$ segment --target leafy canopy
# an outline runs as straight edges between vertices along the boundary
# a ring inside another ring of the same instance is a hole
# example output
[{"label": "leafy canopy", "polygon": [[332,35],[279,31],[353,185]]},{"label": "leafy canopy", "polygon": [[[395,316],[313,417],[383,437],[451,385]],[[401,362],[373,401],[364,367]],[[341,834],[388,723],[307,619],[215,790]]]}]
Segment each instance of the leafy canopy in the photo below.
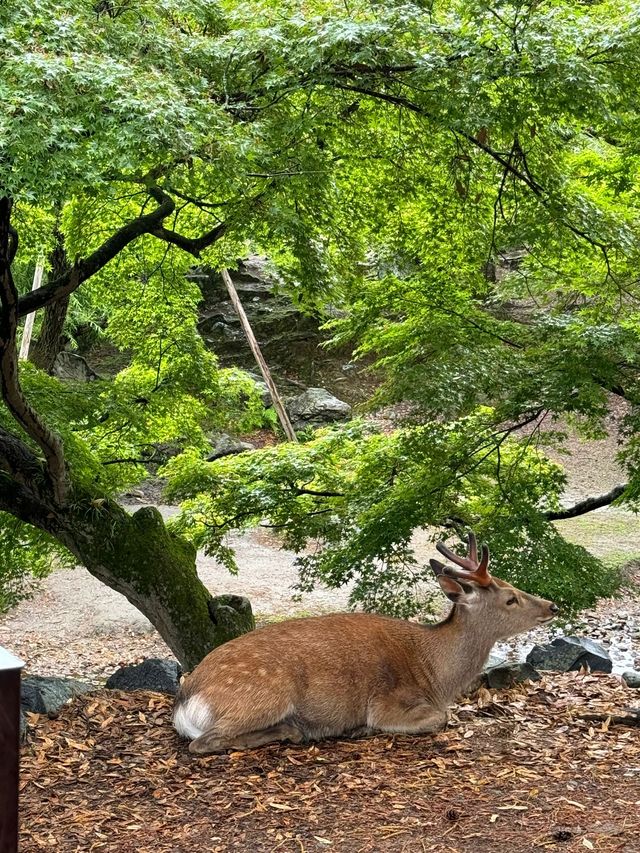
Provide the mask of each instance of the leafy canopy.
[{"label": "leafy canopy", "polygon": [[[0,186],[12,197],[21,245],[15,264],[16,279],[25,293],[34,261],[62,232],[69,262],[87,260],[123,228],[171,200],[170,216],[125,244],[81,285],[83,310],[103,319],[107,339],[128,354],[128,366],[115,377],[80,388],[64,386],[28,367],[21,372],[25,392],[42,417],[61,433],[73,480],[97,494],[115,494],[144,473],[137,460],[152,443],[178,440],[186,451],[169,467],[173,493],[190,501],[180,527],[232,564],[219,533],[237,524],[270,517],[298,550],[315,537],[327,544],[322,554],[302,557],[302,583],[355,581],[354,601],[407,613],[424,572],[409,544],[416,527],[473,524],[489,539],[503,575],[581,605],[612,586],[589,555],[563,541],[545,517],[557,507],[563,477],[539,451],[544,429],[562,416],[594,435],[600,428],[610,390],[636,401],[638,364],[637,221],[639,9],[633,2],[434,0],[430,3],[257,2],[66,2],[22,0],[0,8],[0,94],[7,107],[0,118]],[[358,354],[372,357],[386,378],[376,402],[409,401],[412,421],[395,435],[370,435],[356,425],[306,442],[210,466],[203,462],[206,430],[227,423],[258,423],[261,415],[245,379],[220,370],[197,334],[198,289],[184,277],[190,265],[231,266],[247,250],[268,253],[281,270],[292,298],[320,309],[330,303],[344,314],[331,325],[336,341],[352,341]],[[631,476],[630,498],[638,491],[634,411],[626,457]],[[508,269],[502,256],[517,248],[520,264]],[[533,425],[533,438],[515,439],[518,425]],[[17,431],[5,412],[0,412],[2,429]]]}]

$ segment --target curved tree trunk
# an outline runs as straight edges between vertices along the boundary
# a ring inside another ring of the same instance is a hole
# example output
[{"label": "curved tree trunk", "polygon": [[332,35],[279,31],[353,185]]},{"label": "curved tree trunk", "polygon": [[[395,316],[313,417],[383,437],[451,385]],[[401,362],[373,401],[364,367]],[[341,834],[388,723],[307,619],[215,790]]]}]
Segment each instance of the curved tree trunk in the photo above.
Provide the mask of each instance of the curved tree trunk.
[{"label": "curved tree trunk", "polygon": [[64,528],[57,536],[95,577],[123,595],[150,620],[185,669],[190,670],[213,648],[254,628],[255,624],[250,604],[246,598],[230,595],[212,597],[197,575],[195,550],[190,544],[167,529],[160,513],[155,507],[143,507],[131,515],[117,503],[106,500],[73,502],[73,511],[65,513]]},{"label": "curved tree trunk", "polygon": [[[212,648],[255,627],[249,601],[237,596],[212,597],[197,576],[195,551],[186,541],[168,531],[157,508],[144,508],[131,515],[116,502],[75,484],[65,459],[62,441],[33,408],[20,385],[16,340],[20,300],[10,268],[18,247],[18,234],[11,224],[12,200],[4,195],[0,199],[0,397],[17,426],[32,439],[32,446],[0,424],[0,510],[43,530],[65,545],[95,577],[122,594],[151,621],[186,670],[193,668]],[[136,236],[158,226],[174,207],[172,200],[164,197],[158,211],[138,218],[91,257],[103,264]],[[43,306],[65,299],[79,284],[80,272],[75,267],[51,299],[51,283],[37,292]],[[218,225],[193,246],[210,245],[224,229]],[[60,239],[53,266],[65,266],[63,245]],[[64,316],[66,307],[57,316]]]},{"label": "curved tree trunk", "polygon": [[0,510],[45,531],[62,544],[99,580],[123,595],[151,621],[185,670],[193,669],[214,647],[255,628],[250,602],[246,598],[232,595],[212,596],[197,575],[195,549],[185,540],[169,531],[156,507],[144,507],[131,515],[116,502],[87,492],[77,487],[71,487],[68,502],[62,506],[56,504],[43,472],[42,464],[20,440],[0,428]]}]

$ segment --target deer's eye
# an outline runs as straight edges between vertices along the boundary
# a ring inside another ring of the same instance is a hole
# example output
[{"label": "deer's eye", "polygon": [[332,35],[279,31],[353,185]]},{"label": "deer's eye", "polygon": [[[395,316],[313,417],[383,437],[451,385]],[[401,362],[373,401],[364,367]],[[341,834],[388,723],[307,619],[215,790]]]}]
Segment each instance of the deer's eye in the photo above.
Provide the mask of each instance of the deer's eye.
[{"label": "deer's eye", "polygon": [[513,596],[507,600],[506,603],[508,605],[512,605],[517,603],[517,597]]}]

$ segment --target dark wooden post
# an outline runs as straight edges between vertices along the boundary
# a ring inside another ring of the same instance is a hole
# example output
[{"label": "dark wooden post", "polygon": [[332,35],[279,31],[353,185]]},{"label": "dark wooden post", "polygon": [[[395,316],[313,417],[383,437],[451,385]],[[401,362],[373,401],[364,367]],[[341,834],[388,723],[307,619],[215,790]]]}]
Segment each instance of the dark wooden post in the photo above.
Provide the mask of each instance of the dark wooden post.
[{"label": "dark wooden post", "polygon": [[18,853],[18,787],[19,765],[20,715],[20,678],[23,662],[0,646],[0,853]]}]

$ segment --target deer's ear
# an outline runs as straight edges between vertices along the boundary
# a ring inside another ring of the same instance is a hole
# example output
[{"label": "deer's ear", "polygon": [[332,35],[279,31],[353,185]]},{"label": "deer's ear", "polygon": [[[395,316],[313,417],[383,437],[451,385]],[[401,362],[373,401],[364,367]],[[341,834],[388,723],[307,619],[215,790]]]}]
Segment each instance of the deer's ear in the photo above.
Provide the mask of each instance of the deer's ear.
[{"label": "deer's ear", "polygon": [[441,588],[445,594],[452,602],[457,603],[461,602],[465,596],[465,590],[456,580],[444,574],[437,575],[437,580]]},{"label": "deer's ear", "polygon": [[430,559],[430,565],[434,573],[437,577],[441,576],[445,571],[445,566],[441,561],[434,559]]}]

